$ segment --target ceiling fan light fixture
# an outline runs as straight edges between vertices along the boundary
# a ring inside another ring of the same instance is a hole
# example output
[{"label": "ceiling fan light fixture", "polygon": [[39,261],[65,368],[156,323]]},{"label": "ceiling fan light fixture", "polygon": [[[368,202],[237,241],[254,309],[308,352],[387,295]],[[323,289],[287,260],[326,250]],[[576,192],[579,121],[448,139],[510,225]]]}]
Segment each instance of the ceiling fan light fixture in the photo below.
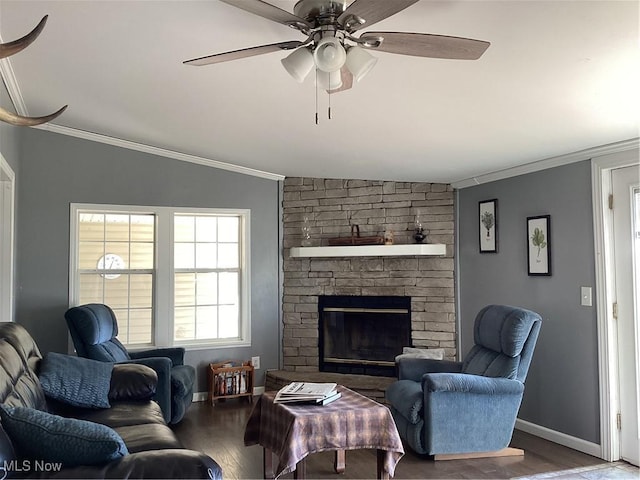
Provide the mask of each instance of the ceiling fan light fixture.
[{"label": "ceiling fan light fixture", "polygon": [[335,72],[340,70],[345,63],[347,55],[343,46],[337,38],[333,37],[323,37],[316,46],[313,56],[317,68],[324,72]]},{"label": "ceiling fan light fixture", "polygon": [[302,47],[295,50],[281,61],[282,64],[285,69],[297,82],[302,83],[314,66],[314,60],[312,52],[308,48]]},{"label": "ceiling fan light fixture", "polygon": [[333,90],[338,89],[342,87],[342,80],[340,71],[338,70],[334,72],[327,72],[317,69],[316,72],[316,77],[317,87],[323,90]]},{"label": "ceiling fan light fixture", "polygon": [[377,62],[378,59],[362,48],[357,46],[353,46],[349,48],[346,57],[346,66],[353,75],[356,81],[359,81],[367,75],[373,68]]}]

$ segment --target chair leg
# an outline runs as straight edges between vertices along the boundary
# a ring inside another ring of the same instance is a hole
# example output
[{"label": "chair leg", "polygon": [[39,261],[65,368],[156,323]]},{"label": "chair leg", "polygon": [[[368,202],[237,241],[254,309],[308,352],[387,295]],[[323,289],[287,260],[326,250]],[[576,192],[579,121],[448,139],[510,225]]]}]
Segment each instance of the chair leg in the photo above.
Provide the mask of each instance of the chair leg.
[{"label": "chair leg", "polygon": [[478,452],[454,454],[440,454],[434,455],[434,460],[438,461],[441,460],[475,459],[476,458],[504,457],[509,456],[524,456],[524,450],[510,447],[508,447],[501,450],[486,452]]}]

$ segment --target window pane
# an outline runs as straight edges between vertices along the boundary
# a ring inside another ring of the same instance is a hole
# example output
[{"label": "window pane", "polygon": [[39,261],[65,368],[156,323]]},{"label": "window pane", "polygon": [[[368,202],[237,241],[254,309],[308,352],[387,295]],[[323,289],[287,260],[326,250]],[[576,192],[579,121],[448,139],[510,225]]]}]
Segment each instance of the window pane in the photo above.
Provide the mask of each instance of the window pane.
[{"label": "window pane", "polygon": [[195,308],[191,307],[175,307],[174,326],[174,340],[190,340],[194,339],[195,331],[195,324],[194,320],[195,316]]},{"label": "window pane", "polygon": [[102,275],[91,273],[93,274],[83,274],[79,275],[79,296],[78,300],[79,304],[96,303],[103,303],[103,285],[104,279]]},{"label": "window pane", "polygon": [[237,305],[231,306],[219,306],[219,338],[233,338],[239,336],[239,311]]},{"label": "window pane", "polygon": [[104,289],[104,300],[100,302],[108,305],[113,309],[127,308],[129,304],[129,275],[118,275],[117,278],[109,279],[111,278],[105,278]]},{"label": "window pane", "polygon": [[122,215],[120,214],[109,214],[105,216],[105,239],[108,241],[129,242],[129,214]]},{"label": "window pane", "polygon": [[197,305],[215,305],[217,302],[217,273],[197,273]]},{"label": "window pane", "polygon": [[174,247],[175,254],[174,255],[174,268],[180,269],[181,268],[193,268],[195,265],[195,243],[176,243]]},{"label": "window pane", "polygon": [[198,242],[216,242],[216,237],[217,227],[216,225],[217,221],[216,217],[212,216],[198,216],[196,219],[196,236],[195,240]]},{"label": "window pane", "polygon": [[239,247],[237,243],[226,243],[224,244],[218,244],[219,261],[218,266],[220,268],[239,268],[239,254],[238,247]]},{"label": "window pane", "polygon": [[239,242],[239,218],[235,216],[229,216],[227,217],[218,217],[218,242]]},{"label": "window pane", "polygon": [[[105,256],[110,255],[103,268],[108,269],[125,269],[130,268],[130,263],[129,254],[130,244],[127,242],[110,242],[105,244]],[[101,259],[96,259],[96,263]],[[120,258],[112,256],[115,255]]]},{"label": "window pane", "polygon": [[209,306],[205,307],[198,307],[196,313],[197,317],[196,326],[196,339],[200,340],[209,339],[213,339],[217,337],[217,308],[214,306]]},{"label": "window pane", "polygon": [[237,273],[233,272],[225,272],[219,274],[219,292],[220,298],[219,303],[227,305],[231,304],[235,306],[238,302],[239,286],[239,277]]},{"label": "window pane", "polygon": [[195,239],[195,220],[193,216],[176,215],[174,218],[174,242],[193,242]]},{"label": "window pane", "polygon": [[79,240],[84,241],[104,241],[104,215],[100,214],[79,214],[79,221],[78,229],[79,235]]},{"label": "window pane", "polygon": [[89,269],[93,270],[98,268],[97,265],[100,258],[105,254],[104,249],[104,244],[101,242],[83,242],[81,241],[78,246],[78,267],[81,269]]},{"label": "window pane", "polygon": [[154,219],[152,215],[132,215],[131,218],[130,233],[132,242],[154,242]]},{"label": "window pane", "polygon": [[152,343],[152,308],[147,309],[131,309],[129,312],[129,329],[128,338],[126,343],[130,345],[135,344],[148,344]]},{"label": "window pane", "polygon": [[141,243],[137,242],[130,245],[131,249],[130,268],[135,269],[152,269],[154,262],[154,247],[153,243]]},{"label": "window pane", "polygon": [[129,285],[130,297],[129,304],[130,308],[144,308],[151,309],[153,304],[153,274],[129,274],[130,281]]},{"label": "window pane", "polygon": [[197,243],[196,246],[196,268],[216,268],[216,243]]},{"label": "window pane", "polygon": [[181,306],[193,306],[195,303],[196,279],[195,273],[175,273],[174,296],[174,302],[176,307]]}]

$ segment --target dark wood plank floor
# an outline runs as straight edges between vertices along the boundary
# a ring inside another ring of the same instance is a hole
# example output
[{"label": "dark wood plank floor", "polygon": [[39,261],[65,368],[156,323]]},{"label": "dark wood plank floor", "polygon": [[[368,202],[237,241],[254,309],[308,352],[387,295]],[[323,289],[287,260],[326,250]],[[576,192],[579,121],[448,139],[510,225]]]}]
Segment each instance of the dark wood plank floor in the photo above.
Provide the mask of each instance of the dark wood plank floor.
[{"label": "dark wood plank floor", "polygon": [[[405,447],[406,453],[397,465],[395,478],[428,479],[504,479],[590,466],[606,463],[602,460],[516,430],[511,446],[525,449],[525,456],[487,459],[445,461],[435,462],[426,457],[418,456]],[[258,446],[245,447],[243,443],[244,428],[251,409],[246,399],[229,399],[212,407],[209,402],[200,402],[192,405],[183,421],[173,429],[185,447],[205,452],[222,466],[225,479],[253,479],[262,478],[262,448]],[[376,459],[374,450],[347,451],[345,474],[339,475],[333,472],[333,452],[327,452],[311,455],[307,462],[307,477],[312,478],[326,478],[359,479],[376,478]],[[282,478],[294,478],[291,473]]]}]

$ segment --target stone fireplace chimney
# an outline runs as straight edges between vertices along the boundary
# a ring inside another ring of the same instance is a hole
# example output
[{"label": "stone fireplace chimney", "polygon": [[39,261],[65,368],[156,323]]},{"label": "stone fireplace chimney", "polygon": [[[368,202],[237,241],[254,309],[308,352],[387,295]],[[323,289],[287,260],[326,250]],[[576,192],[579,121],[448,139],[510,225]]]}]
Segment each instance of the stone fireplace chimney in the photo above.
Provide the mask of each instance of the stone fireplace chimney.
[{"label": "stone fireplace chimney", "polygon": [[[444,348],[448,359],[454,359],[457,353],[454,290],[454,199],[452,186],[444,184],[301,178],[290,177],[284,180],[283,215],[284,237],[283,352],[284,370],[316,373],[319,369],[319,330],[318,297],[325,295],[410,297],[411,346]],[[326,246],[330,237],[349,236],[352,224],[358,224],[362,236],[383,236],[385,232],[393,232],[394,244],[414,244],[416,215],[427,233],[425,243],[446,244],[446,254],[442,256],[392,256],[305,258],[290,258],[290,248],[305,245]]]}]

